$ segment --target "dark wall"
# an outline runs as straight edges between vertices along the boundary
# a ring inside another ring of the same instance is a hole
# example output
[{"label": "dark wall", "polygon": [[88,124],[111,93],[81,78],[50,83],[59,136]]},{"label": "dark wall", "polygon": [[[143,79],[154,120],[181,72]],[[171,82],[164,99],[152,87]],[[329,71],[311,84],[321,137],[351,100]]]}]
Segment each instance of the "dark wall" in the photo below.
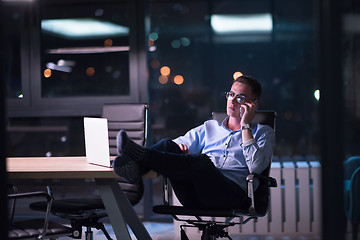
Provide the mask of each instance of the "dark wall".
[{"label": "dark wall", "polygon": [[[0,239],[7,239],[7,203],[6,199],[7,179],[6,175],[5,152],[5,97],[4,99],[5,93],[5,81],[3,81],[3,75],[0,75],[0,133],[0,223],[1,221],[0,228]],[[4,73],[2,68],[4,59],[2,48],[3,45],[0,37],[0,44],[1,48],[0,49],[0,73]],[[2,2],[0,2],[0,16],[3,16],[2,11]],[[0,24],[0,33],[2,33],[2,25]],[[0,23],[5,22],[3,20],[3,19],[0,19]]]}]

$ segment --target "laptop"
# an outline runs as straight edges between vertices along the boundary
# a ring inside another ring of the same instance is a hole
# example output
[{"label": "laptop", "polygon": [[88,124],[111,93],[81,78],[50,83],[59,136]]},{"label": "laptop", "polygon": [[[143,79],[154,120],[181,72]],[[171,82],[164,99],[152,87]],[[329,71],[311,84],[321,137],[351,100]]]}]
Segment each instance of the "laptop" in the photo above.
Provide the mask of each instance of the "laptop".
[{"label": "laptop", "polygon": [[107,167],[111,167],[112,163],[110,160],[109,142],[108,131],[108,122],[106,118],[100,118],[84,117],[84,130],[85,146],[86,158],[88,163]]}]

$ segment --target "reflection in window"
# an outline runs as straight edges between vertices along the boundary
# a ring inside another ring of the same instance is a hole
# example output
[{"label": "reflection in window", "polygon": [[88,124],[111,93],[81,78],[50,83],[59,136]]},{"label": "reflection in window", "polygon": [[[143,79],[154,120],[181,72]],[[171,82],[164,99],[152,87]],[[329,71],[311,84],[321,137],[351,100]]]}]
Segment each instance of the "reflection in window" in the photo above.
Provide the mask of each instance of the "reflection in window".
[{"label": "reflection in window", "polygon": [[127,9],[127,3],[106,4],[102,3],[98,5],[95,4],[77,5],[73,3],[68,5],[47,5],[42,8],[41,31],[41,73],[42,79],[41,84],[42,98],[85,96],[106,96],[129,95],[129,27]]},{"label": "reflection in window", "polygon": [[21,61],[21,35],[23,31],[22,25],[21,25],[24,20],[24,8],[18,5],[8,4],[5,6],[7,11],[2,11],[3,17],[2,15],[2,19],[6,19],[6,24],[2,23],[2,27],[7,34],[1,36],[3,39],[3,43],[7,46],[2,48],[5,53],[2,53],[6,56],[7,60],[3,62],[7,65],[3,68],[5,71],[4,75],[6,80],[6,97],[9,99],[23,98],[22,86]]}]

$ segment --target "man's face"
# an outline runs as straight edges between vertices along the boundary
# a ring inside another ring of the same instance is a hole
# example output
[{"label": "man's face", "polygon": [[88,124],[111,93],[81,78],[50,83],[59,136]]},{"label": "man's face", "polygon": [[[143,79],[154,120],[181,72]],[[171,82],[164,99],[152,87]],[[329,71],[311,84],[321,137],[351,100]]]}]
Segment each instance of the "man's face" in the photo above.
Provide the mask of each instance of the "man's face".
[{"label": "man's face", "polygon": [[[239,82],[234,82],[229,92],[232,92],[236,95],[240,94],[246,97],[246,101],[250,101],[254,99],[251,88],[247,85]],[[231,99],[232,98],[228,98],[227,103],[227,115],[231,117],[239,118],[241,117],[240,110],[241,103],[238,102],[235,96]]]}]

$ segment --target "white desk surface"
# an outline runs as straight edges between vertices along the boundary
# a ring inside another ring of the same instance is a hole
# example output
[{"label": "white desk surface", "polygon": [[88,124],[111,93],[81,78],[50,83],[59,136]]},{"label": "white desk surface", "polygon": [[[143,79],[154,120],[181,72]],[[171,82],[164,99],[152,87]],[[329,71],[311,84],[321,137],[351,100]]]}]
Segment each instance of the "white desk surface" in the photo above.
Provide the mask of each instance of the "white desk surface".
[{"label": "white desk surface", "polygon": [[87,163],[86,157],[17,157],[13,158],[6,158],[7,172],[9,179],[37,179],[44,178],[42,179],[55,178],[117,178],[117,175],[114,173],[112,168],[100,166],[92,164]]}]

